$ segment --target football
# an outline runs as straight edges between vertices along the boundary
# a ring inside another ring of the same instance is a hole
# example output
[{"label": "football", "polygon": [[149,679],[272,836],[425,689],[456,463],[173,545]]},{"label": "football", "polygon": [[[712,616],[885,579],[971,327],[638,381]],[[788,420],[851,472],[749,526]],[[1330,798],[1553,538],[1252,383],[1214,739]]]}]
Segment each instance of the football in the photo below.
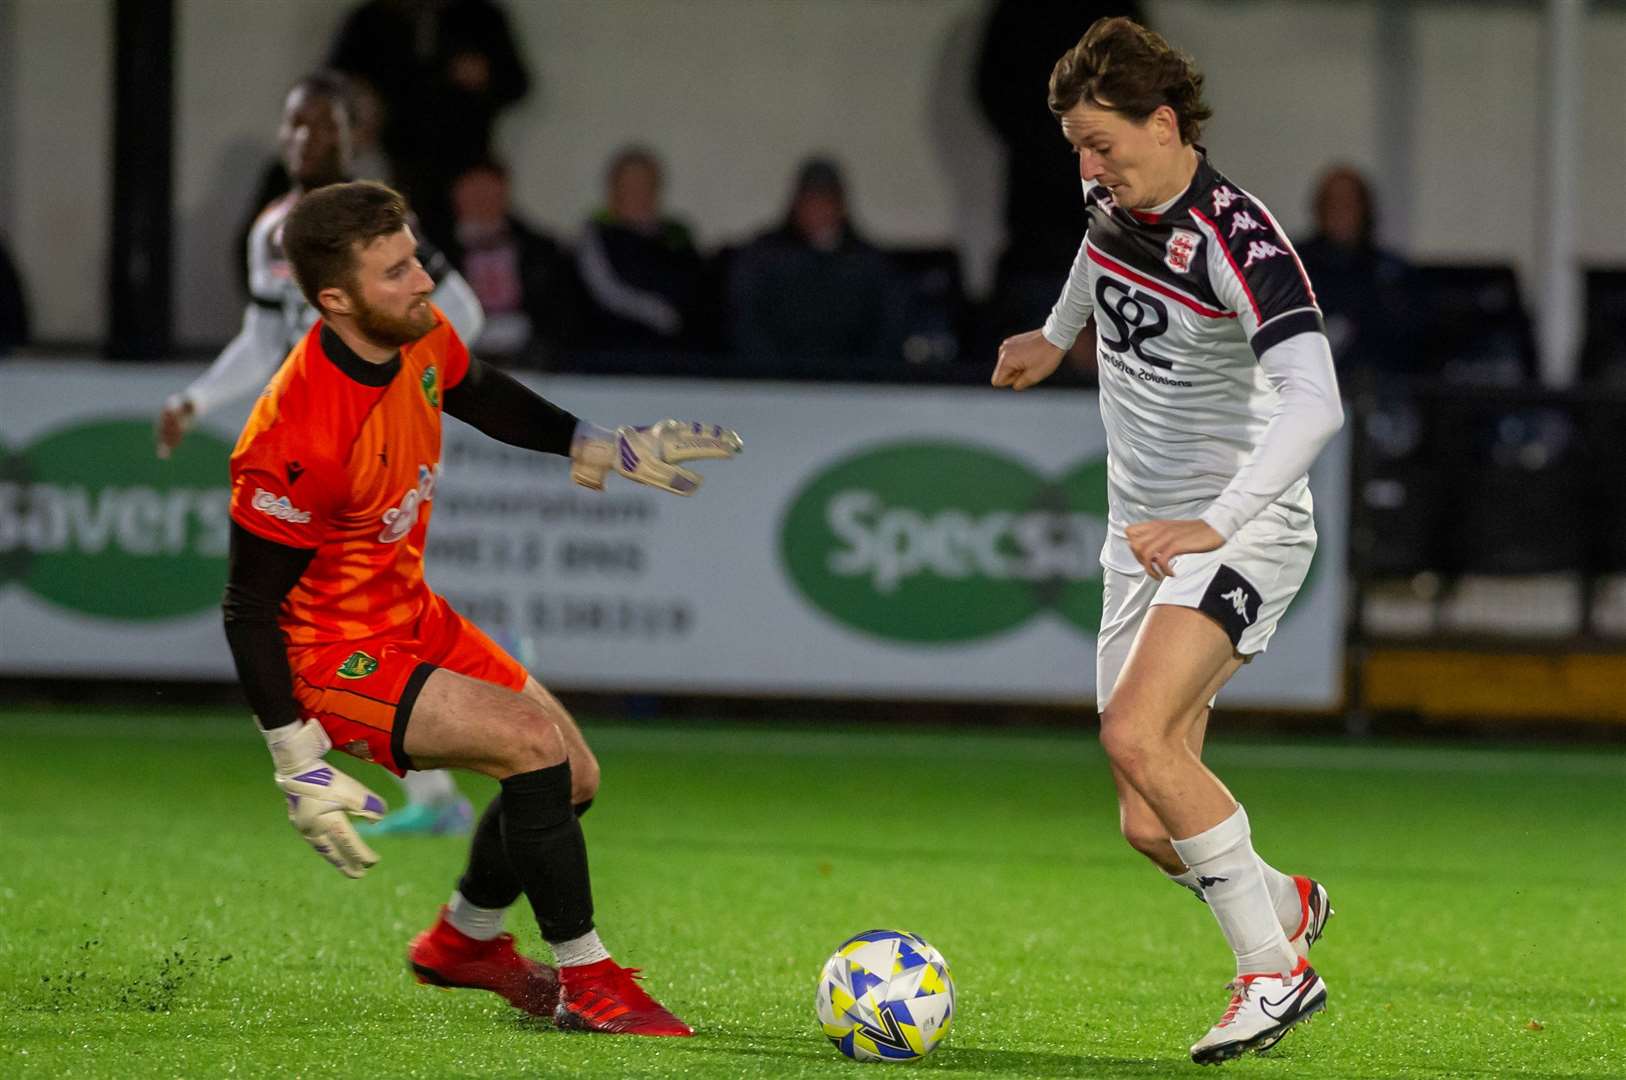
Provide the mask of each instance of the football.
[{"label": "football", "polygon": [[938,950],[918,936],[905,931],[880,929],[863,932],[845,941],[825,963],[818,986],[816,1008],[824,1034],[845,1055],[859,1061],[909,1061],[924,1057],[939,1045],[950,1028],[954,1010],[954,988],[949,965]]}]

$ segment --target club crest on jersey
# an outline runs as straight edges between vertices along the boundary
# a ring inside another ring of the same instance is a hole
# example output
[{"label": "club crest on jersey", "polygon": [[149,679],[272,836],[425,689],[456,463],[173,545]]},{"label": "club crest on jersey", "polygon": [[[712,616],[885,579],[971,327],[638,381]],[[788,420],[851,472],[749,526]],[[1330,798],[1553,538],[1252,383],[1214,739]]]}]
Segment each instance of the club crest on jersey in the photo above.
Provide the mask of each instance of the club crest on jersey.
[{"label": "club crest on jersey", "polygon": [[1188,273],[1200,239],[1198,234],[1188,230],[1174,229],[1166,243],[1165,254],[1165,263],[1172,270],[1179,273]]},{"label": "club crest on jersey", "polygon": [[438,373],[436,365],[430,365],[423,374],[420,385],[426,400],[431,408],[438,409],[440,405],[440,399],[438,387]]},{"label": "club crest on jersey", "polygon": [[379,543],[397,543],[410,533],[418,521],[424,504],[432,501],[441,466],[437,464],[433,466],[420,465],[418,485],[404,495],[399,505],[385,512],[381,519],[384,526],[378,537]]},{"label": "club crest on jersey", "polygon": [[348,656],[337,670],[338,676],[345,679],[354,680],[364,678],[372,674],[377,669],[379,661],[363,651],[357,650]]}]

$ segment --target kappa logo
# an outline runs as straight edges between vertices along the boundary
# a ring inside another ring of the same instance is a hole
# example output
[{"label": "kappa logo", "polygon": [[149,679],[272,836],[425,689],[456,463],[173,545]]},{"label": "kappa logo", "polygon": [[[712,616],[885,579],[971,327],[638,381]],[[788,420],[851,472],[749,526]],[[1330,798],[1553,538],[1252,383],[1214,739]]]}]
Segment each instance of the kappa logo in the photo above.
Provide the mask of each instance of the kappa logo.
[{"label": "kappa logo", "polygon": [[311,513],[294,507],[286,496],[276,496],[262,488],[257,488],[250,504],[252,508],[273,518],[296,524],[308,524],[311,520]]},{"label": "kappa logo", "polygon": [[1247,610],[1249,598],[1242,586],[1238,586],[1230,591],[1220,595],[1220,599],[1229,602],[1243,621],[1251,624],[1252,620],[1249,616]]},{"label": "kappa logo", "polygon": [[1286,250],[1268,241],[1257,241],[1250,241],[1246,258],[1244,264],[1244,269],[1251,267],[1254,263],[1287,254]]},{"label": "kappa logo", "polygon": [[1241,232],[1265,230],[1265,226],[1260,222],[1247,210],[1243,209],[1238,211],[1232,218],[1228,235],[1233,237]]},{"label": "kappa logo", "polygon": [[1212,200],[1212,213],[1217,216],[1241,198],[1240,194],[1225,185],[1214,192]]},{"label": "kappa logo", "polygon": [[399,505],[385,512],[381,519],[384,526],[378,537],[379,542],[386,543],[398,542],[410,533],[418,521],[424,504],[431,502],[441,469],[438,463],[434,466],[420,465],[418,485],[404,495]]},{"label": "kappa logo", "polygon": [[1165,246],[1165,264],[1178,273],[1188,273],[1201,236],[1196,233],[1188,230],[1174,229]]}]

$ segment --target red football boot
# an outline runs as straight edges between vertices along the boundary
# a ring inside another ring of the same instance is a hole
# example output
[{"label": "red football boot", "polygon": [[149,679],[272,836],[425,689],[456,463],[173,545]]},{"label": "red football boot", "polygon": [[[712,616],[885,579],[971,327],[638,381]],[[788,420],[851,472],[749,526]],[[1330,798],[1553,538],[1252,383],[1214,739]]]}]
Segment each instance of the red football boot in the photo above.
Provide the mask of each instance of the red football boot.
[{"label": "red football boot", "polygon": [[591,964],[561,968],[562,992],[555,1014],[555,1024],[560,1028],[604,1033],[655,1036],[693,1036],[693,1030],[647,994],[636,982],[641,978],[639,969],[619,967],[611,958]]},{"label": "red football boot", "polygon": [[434,926],[414,938],[407,959],[419,982],[440,987],[484,989],[497,993],[518,1009],[540,1017],[551,1017],[560,999],[560,980],[558,970],[517,953],[512,935],[504,932],[488,942],[470,938],[448,923],[444,906]]}]

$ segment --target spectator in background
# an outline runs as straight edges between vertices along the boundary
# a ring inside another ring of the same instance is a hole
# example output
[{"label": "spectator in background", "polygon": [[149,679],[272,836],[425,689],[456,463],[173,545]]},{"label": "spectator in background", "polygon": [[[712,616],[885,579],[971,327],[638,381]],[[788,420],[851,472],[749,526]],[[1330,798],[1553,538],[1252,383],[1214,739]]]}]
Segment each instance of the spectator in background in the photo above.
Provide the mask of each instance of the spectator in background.
[{"label": "spectator in background", "polygon": [[455,236],[449,254],[476,294],[486,315],[480,337],[470,345],[483,356],[509,367],[553,368],[568,334],[570,312],[576,307],[575,288],[569,256],[557,242],[518,217],[511,208],[509,175],[505,166],[492,159],[473,165],[454,181],[451,191]]},{"label": "spectator in background", "polygon": [[888,363],[899,360],[898,326],[899,306],[896,277],[885,255],[861,236],[851,222],[844,179],[837,164],[825,157],[808,158],[798,170],[787,215],[781,225],[760,235],[734,256],[728,288],[733,345],[747,370],[793,374],[799,361],[810,360]]},{"label": "spectator in background", "polygon": [[663,174],[660,162],[650,149],[630,147],[615,154],[606,173],[606,205],[585,224],[577,255],[578,272],[587,298],[585,340],[592,348],[615,350],[648,350],[680,348],[695,345],[697,315],[701,301],[702,261],[685,224],[662,213]]},{"label": "spectator in background", "polygon": [[1061,52],[1057,42],[1077,42],[1097,18],[1123,14],[1147,26],[1139,3],[1080,0],[998,0],[985,28],[976,72],[978,102],[1006,150],[1005,228],[1007,241],[997,267],[990,315],[996,340],[1009,332],[1039,323],[1046,317],[1055,298],[1055,282],[1067,275],[1084,231],[1085,211],[1078,166],[1044,103],[1046,85]]},{"label": "spectator in background", "polygon": [[1316,233],[1295,245],[1325,317],[1325,325],[1340,380],[1347,387],[1361,375],[1410,373],[1416,369],[1414,284],[1412,268],[1402,258],[1376,247],[1375,238],[1376,216],[1371,187],[1359,171],[1347,165],[1336,165],[1325,171],[1315,187],[1313,210]]},{"label": "spectator in background", "polygon": [[0,241],[0,355],[4,355],[16,347],[27,343],[30,336],[29,315],[21,276],[4,243]]},{"label": "spectator in background", "polygon": [[429,235],[444,246],[451,242],[450,188],[453,180],[473,165],[491,156],[494,125],[501,112],[521,100],[530,89],[530,78],[503,10],[490,0],[367,0],[348,15],[331,50],[329,65],[363,80],[381,109],[380,142],[392,165],[396,186],[403,190]]}]

